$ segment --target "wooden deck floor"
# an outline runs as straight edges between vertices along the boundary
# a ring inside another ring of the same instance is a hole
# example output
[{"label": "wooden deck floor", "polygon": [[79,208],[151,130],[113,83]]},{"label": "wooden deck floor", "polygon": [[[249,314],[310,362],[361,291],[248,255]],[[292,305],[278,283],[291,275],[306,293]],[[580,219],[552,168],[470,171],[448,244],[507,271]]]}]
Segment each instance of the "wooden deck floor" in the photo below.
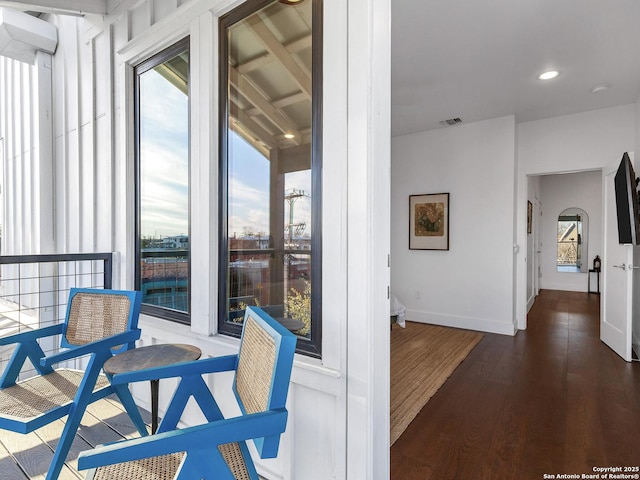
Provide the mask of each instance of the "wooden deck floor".
[{"label": "wooden deck floor", "polygon": [[[5,480],[20,480],[33,479],[44,480],[56,446],[64,425],[63,420],[51,424],[26,435],[0,430],[0,479]],[[108,397],[89,406],[84,416],[62,472],[59,477],[60,480],[76,480],[84,478],[85,472],[77,472],[77,459],[79,452],[90,449],[98,445],[139,436],[128,416],[116,398]],[[150,413],[142,411],[145,422],[150,423]]]}]

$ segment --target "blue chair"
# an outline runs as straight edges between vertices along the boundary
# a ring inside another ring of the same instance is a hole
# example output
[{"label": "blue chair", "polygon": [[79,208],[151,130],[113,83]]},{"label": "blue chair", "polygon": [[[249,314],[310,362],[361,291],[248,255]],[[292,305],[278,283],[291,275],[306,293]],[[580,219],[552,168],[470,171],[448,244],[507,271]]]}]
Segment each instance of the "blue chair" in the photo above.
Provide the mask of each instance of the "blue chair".
[{"label": "blue chair", "polygon": [[[251,438],[261,458],[273,458],[277,456],[281,432],[285,430],[287,418],[286,402],[296,343],[296,337],[258,307],[246,307],[240,350],[237,355],[210,358],[168,366],[113,375],[113,384],[122,384],[159,378],[180,377],[179,383],[156,435],[111,444],[81,453],[78,460],[79,469],[92,469],[86,478],[96,480],[123,478],[148,479],[259,479],[245,442]],[[203,374],[234,371],[235,375],[232,388],[240,408],[241,416],[225,418],[202,376]],[[209,423],[175,430],[189,398],[194,398]]]},{"label": "blue chair", "polygon": [[[26,434],[67,415],[67,420],[45,479],[54,480],[58,478],[87,405],[115,392],[124,406],[141,435],[149,434],[127,386],[111,386],[105,376],[100,375],[103,363],[115,354],[134,347],[134,343],[141,336],[137,325],[141,301],[140,292],[93,289],[71,289],[64,323],[20,333],[0,339],[0,345],[17,344],[10,360],[0,380],[0,428]],[[61,336],[59,353],[46,356],[39,343],[44,337]],[[61,368],[54,369],[53,365],[83,356],[88,356],[88,364],[84,371]],[[28,358],[38,374],[30,378],[17,382],[21,369]]]}]

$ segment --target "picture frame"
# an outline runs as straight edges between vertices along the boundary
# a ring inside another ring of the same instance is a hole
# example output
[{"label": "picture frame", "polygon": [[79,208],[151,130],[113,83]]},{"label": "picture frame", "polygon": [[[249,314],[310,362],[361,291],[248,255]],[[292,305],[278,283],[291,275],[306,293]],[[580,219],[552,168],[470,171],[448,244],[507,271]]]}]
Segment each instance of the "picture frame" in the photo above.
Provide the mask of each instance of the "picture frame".
[{"label": "picture frame", "polygon": [[449,193],[441,193],[437,194],[409,195],[409,249],[414,250],[449,250]]},{"label": "picture frame", "polygon": [[527,211],[527,234],[531,234],[532,232],[532,223],[533,211],[533,207],[532,203],[528,200]]}]

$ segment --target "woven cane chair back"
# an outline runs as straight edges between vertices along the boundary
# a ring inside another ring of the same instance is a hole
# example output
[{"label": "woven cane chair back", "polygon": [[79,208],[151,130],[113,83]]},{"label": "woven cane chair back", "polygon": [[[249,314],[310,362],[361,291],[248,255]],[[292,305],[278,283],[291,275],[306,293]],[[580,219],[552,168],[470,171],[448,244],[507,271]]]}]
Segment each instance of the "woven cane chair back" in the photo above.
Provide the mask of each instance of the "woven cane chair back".
[{"label": "woven cane chair back", "polygon": [[247,413],[265,412],[270,408],[270,399],[276,359],[276,345],[273,337],[266,332],[249,314],[245,322],[242,344],[239,356],[236,378],[236,389],[238,397]]},{"label": "woven cane chair back", "polygon": [[69,309],[69,316],[65,334],[66,341],[71,345],[81,345],[103,339],[125,331],[129,328],[131,308],[131,301],[126,295],[102,294],[79,292],[73,296]]}]

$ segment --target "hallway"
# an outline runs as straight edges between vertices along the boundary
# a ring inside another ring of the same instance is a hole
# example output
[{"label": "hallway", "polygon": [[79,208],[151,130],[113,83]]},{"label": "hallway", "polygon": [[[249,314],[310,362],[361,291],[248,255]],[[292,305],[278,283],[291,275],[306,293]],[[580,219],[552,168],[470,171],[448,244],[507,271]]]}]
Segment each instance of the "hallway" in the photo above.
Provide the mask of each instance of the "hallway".
[{"label": "hallway", "polygon": [[542,479],[545,474],[594,474],[597,467],[636,467],[629,472],[635,476],[640,460],[640,444],[637,433],[640,425],[640,364],[625,362],[599,340],[599,295],[549,290],[541,292],[528,316],[528,329],[517,333],[515,337],[487,334],[424,408],[391,449],[391,476],[392,480],[463,479]]}]

